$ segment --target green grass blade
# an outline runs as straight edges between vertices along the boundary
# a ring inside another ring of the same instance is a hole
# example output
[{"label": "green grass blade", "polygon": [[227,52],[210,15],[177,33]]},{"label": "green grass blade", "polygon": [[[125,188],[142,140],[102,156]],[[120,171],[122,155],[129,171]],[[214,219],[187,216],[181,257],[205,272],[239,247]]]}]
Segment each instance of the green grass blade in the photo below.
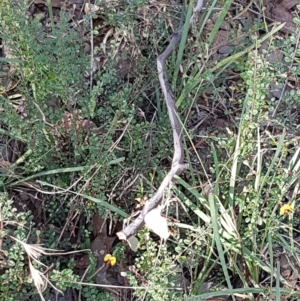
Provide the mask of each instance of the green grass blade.
[{"label": "green grass blade", "polygon": [[[212,236],[212,241],[207,247],[208,255],[209,256],[205,257],[203,265],[195,282],[192,289],[193,294],[198,294],[199,291],[201,287],[201,284],[209,277],[210,273],[215,267],[218,259],[216,259],[212,262],[211,258],[214,252],[213,251],[213,250],[215,246],[215,241],[213,237]],[[207,254],[207,252],[204,253]]]},{"label": "green grass blade", "polygon": [[188,198],[177,188],[175,187],[172,188],[176,194],[184,204],[190,208],[200,219],[204,221],[204,223],[210,224],[211,222],[211,220],[209,216],[207,215],[202,211]]},{"label": "green grass blade", "polygon": [[195,196],[202,206],[206,207],[209,211],[209,205],[207,199],[202,196],[195,187],[191,187],[189,184],[179,177],[180,176],[175,175],[175,177],[174,177],[178,183],[188,190],[191,193]]},{"label": "green grass blade", "polygon": [[76,192],[72,192],[75,194],[82,197],[94,202],[99,205],[123,217],[126,218],[129,216],[127,213],[116,207],[112,205],[105,201],[103,201],[94,197],[88,196],[90,195],[83,194]]},{"label": "green grass blade", "polygon": [[[0,128],[0,134],[3,134],[11,138],[14,138],[25,143],[28,142],[25,139],[18,135],[14,134],[12,136],[12,133],[10,131]],[[2,98],[3,101],[3,97],[0,96],[0,100]]]},{"label": "green grass blade", "polygon": [[285,130],[281,135],[277,145],[277,148],[275,153],[269,166],[267,171],[265,175],[262,179],[262,180],[259,191],[259,196],[261,193],[265,183],[269,176],[269,175],[273,169],[274,166],[277,161],[278,158],[281,153],[282,148],[284,144],[285,134]]},{"label": "green grass blade", "polygon": [[47,4],[49,13],[50,19],[51,24],[52,32],[54,32],[54,20],[53,13],[52,4],[52,0],[47,0]]},{"label": "green grass blade", "polygon": [[240,151],[240,145],[241,135],[243,131],[244,120],[244,116],[246,111],[248,100],[249,95],[247,93],[244,101],[241,115],[241,119],[239,125],[238,133],[236,141],[235,150],[233,156],[233,162],[231,170],[230,182],[229,189],[229,202],[230,208],[233,208],[234,204],[234,196],[236,177],[237,173],[237,169]]},{"label": "green grass blade", "polygon": [[300,151],[300,147],[298,146],[290,162],[289,163],[289,170],[292,171],[297,172],[299,171],[300,163],[299,157]]},{"label": "green grass blade", "polygon": [[194,4],[195,0],[191,0],[189,4],[186,18],[185,23],[183,28],[182,37],[180,43],[174,70],[172,84],[172,90],[175,91],[176,89],[176,85],[179,72],[180,64],[181,63],[183,54],[187,39],[188,33],[190,26],[190,20],[193,12]]},{"label": "green grass blade", "polygon": [[231,282],[227,268],[227,265],[225,260],[224,253],[220,237],[219,231],[218,218],[218,213],[217,215],[218,210],[216,206],[214,194],[209,194],[209,202],[211,213],[211,217],[214,235],[215,241],[217,248],[221,265],[226,281],[231,296],[234,301],[236,300],[234,295],[232,293],[233,288]]},{"label": "green grass blade", "polygon": [[[239,276],[241,281],[242,281],[243,285],[245,288],[249,288],[249,285],[247,281],[244,276],[244,274],[240,269],[240,268],[237,263],[237,261],[233,259],[232,261],[233,267],[234,265],[235,270]],[[250,300],[248,301],[255,301],[253,294],[249,293],[249,298]]]},{"label": "green grass blade", "polygon": [[[250,287],[252,288],[238,288],[230,290],[231,289],[224,289],[226,290],[208,292],[195,296],[187,297],[187,301],[196,301],[203,300],[220,296],[233,294],[236,295],[241,295],[244,297],[248,297],[245,295],[250,294],[265,294],[269,295],[269,293],[271,293],[275,294],[278,288],[274,287],[260,288],[254,287]],[[300,292],[295,290],[289,289],[280,288],[280,293],[287,296],[292,297],[300,297]]]},{"label": "green grass blade", "polygon": [[24,61],[19,59],[12,58],[8,58],[0,57],[0,62],[15,63],[15,64],[20,63],[24,63]]},{"label": "green grass blade", "polygon": [[[185,205],[189,207],[197,216],[206,223],[211,225],[211,217],[198,208],[195,204],[180,191],[177,187],[173,187],[172,189]],[[231,242],[235,236],[234,232],[236,231],[231,219],[223,207],[222,208],[222,216],[220,220],[222,225],[224,228],[220,229],[223,238],[227,241]],[[177,182],[180,184],[196,197],[201,205],[209,212],[211,211],[211,207],[207,200],[200,195],[196,188],[192,187],[178,176],[175,176]],[[236,249],[237,253],[241,251]]]},{"label": "green grass blade", "polygon": [[215,174],[216,180],[213,186],[214,186],[214,193],[215,195],[219,195],[219,181],[218,181],[220,173],[219,166],[218,157],[216,151],[216,150],[213,143],[211,143],[211,148],[213,157],[214,165]]},{"label": "green grass blade", "polygon": [[291,173],[292,171],[292,177],[288,177],[288,179],[287,181],[284,185],[282,189],[282,196],[284,196],[289,189],[296,183],[294,182],[299,182],[300,172],[299,173],[300,167],[300,162],[299,157],[300,151],[300,147],[297,147],[297,148],[290,162],[289,163],[288,169]]},{"label": "green grass blade", "polygon": [[[218,1],[219,0],[214,0],[211,4],[209,8],[206,8],[205,13],[205,15],[201,23],[201,25],[198,32],[197,38],[200,39],[200,37],[206,24],[207,24],[207,22],[213,11],[213,10],[215,7]],[[208,6],[208,3],[207,4]]]},{"label": "green grass blade", "polygon": [[223,23],[225,17],[230,8],[231,4],[232,4],[233,0],[226,0],[219,15],[209,36],[207,40],[208,47],[211,45],[220,28]]},{"label": "green grass blade", "polygon": [[[186,160],[187,160],[189,166],[192,168],[192,163],[190,153],[187,146],[186,139],[183,139],[183,145],[185,152],[186,156]],[[198,183],[196,183],[196,179],[194,174],[192,171],[190,175],[191,177],[191,185],[195,187],[196,186],[200,184]],[[196,151],[193,143],[192,139],[187,131],[184,129],[188,136],[189,141],[190,141],[194,151]],[[200,159],[199,157],[198,159]],[[201,181],[200,179],[199,181]]]},{"label": "green grass blade", "polygon": [[275,293],[276,299],[274,300],[278,301],[281,301],[280,286],[280,263],[278,260],[277,264],[277,268],[276,266],[277,271],[276,284],[276,289],[275,287],[276,291]]},{"label": "green grass blade", "polygon": [[23,183],[43,176],[52,175],[63,173],[79,172],[80,171],[89,170],[95,168],[99,168],[103,166],[111,165],[119,163],[125,160],[125,159],[126,158],[123,157],[116,159],[109,162],[105,164],[100,165],[94,164],[96,165],[80,166],[74,167],[70,167],[55,169],[47,171],[44,171],[24,178],[12,183],[11,186],[15,186],[21,183]]},{"label": "green grass blade", "polygon": [[[71,193],[89,200],[121,216],[125,218],[129,217],[127,216],[129,215],[120,209],[112,205],[105,201],[103,201],[94,197],[92,197],[88,195],[80,193],[70,190],[68,190],[68,193]],[[37,183],[41,184],[41,185],[50,187],[63,192],[66,190],[62,188],[55,185],[53,185],[44,181],[38,180]]]},{"label": "green grass blade", "polygon": [[[251,261],[258,267],[262,269],[266,272],[270,274],[273,274],[274,277],[277,277],[276,273],[275,273],[273,268],[272,268],[266,263],[254,254],[248,249],[245,246],[243,249],[243,253],[245,257],[246,260],[250,260]],[[281,275],[280,277],[280,281],[284,284],[288,286],[289,286],[289,284]]]},{"label": "green grass blade", "polygon": [[208,77],[214,72],[219,69],[228,64],[229,65],[237,60],[241,57],[247,54],[252,50],[261,45],[263,42],[271,37],[282,28],[285,24],[283,23],[278,26],[274,28],[268,33],[260,39],[256,42],[258,43],[252,45],[248,47],[244,50],[242,51],[225,58],[216,64],[214,67],[207,71],[203,73],[201,72],[195,75],[190,77],[176,102],[176,105],[178,109],[184,100],[188,95],[190,93],[197,87],[198,87],[201,82],[202,81]]},{"label": "green grass blade", "polygon": [[268,246],[270,262],[270,268],[272,272],[271,274],[271,278],[270,283],[273,283],[273,277],[274,271],[273,269],[274,265],[274,261],[273,246],[273,242],[271,232],[269,232],[268,235]]}]

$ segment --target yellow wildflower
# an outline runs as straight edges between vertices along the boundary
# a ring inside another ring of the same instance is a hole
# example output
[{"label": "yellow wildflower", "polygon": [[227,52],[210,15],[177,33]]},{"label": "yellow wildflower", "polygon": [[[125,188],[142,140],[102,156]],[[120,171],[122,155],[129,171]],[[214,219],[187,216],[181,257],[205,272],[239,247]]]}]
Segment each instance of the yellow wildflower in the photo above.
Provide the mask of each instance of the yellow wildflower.
[{"label": "yellow wildflower", "polygon": [[287,204],[283,205],[280,209],[280,215],[285,215],[289,214],[292,209],[292,207],[290,205]]},{"label": "yellow wildflower", "polygon": [[115,257],[110,254],[106,254],[104,258],[104,262],[106,262],[108,266],[114,266],[116,263],[116,257]]}]

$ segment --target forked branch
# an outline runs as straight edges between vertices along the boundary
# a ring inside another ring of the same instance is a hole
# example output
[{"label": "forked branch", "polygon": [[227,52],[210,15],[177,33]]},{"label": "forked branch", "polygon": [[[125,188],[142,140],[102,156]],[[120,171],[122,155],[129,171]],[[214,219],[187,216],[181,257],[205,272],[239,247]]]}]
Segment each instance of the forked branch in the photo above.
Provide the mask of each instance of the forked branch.
[{"label": "forked branch", "polygon": [[[161,87],[166,103],[170,122],[173,134],[174,148],[174,154],[171,169],[162,182],[159,188],[149,200],[147,200],[143,209],[137,218],[125,228],[121,231],[117,233],[119,239],[126,240],[133,235],[137,233],[144,223],[144,219],[147,213],[158,206],[163,197],[164,191],[170,184],[175,175],[178,175],[183,172],[186,166],[183,164],[184,156],[184,152],[182,142],[182,132],[173,95],[167,75],[165,65],[168,58],[171,54],[178,46],[182,38],[183,29],[181,29],[173,35],[169,44],[165,50],[157,59],[157,63],[158,75]],[[190,23],[190,26],[195,20],[197,15],[201,10],[203,6],[203,0],[198,0],[193,12]]]}]

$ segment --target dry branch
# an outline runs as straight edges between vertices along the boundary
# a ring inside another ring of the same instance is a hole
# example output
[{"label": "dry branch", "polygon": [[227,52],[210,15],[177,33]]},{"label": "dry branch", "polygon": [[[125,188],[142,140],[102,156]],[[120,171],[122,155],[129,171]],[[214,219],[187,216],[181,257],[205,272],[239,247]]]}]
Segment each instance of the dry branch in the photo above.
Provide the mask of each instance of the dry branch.
[{"label": "dry branch", "polygon": [[[178,175],[183,172],[186,167],[183,163],[184,157],[184,152],[182,144],[182,133],[177,111],[173,95],[167,75],[165,65],[168,58],[175,49],[176,49],[180,42],[182,37],[183,29],[179,29],[177,33],[173,34],[170,43],[162,54],[158,56],[157,63],[158,75],[161,87],[166,103],[170,122],[173,133],[174,153],[171,169],[162,182],[158,189],[150,199],[146,201],[144,208],[136,219],[120,232],[117,233],[119,239],[126,240],[133,235],[137,233],[144,223],[144,219],[147,213],[158,206],[163,196],[165,190],[170,184],[175,175]],[[190,26],[196,19],[196,16],[201,10],[203,6],[203,0],[198,0],[193,12],[190,22]]]}]

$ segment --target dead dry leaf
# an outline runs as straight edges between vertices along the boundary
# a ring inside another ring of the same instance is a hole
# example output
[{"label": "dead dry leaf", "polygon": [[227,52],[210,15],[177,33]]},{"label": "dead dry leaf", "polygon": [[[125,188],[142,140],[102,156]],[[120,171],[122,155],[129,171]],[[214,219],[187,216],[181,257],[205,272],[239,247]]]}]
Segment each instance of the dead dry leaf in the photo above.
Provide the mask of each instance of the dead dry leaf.
[{"label": "dead dry leaf", "polygon": [[[92,220],[93,228],[93,233],[95,237],[100,235],[105,238],[106,241],[113,239],[113,241],[116,237],[115,231],[116,232],[120,225],[119,221],[113,221],[115,220],[110,221],[110,225],[108,224],[108,220],[102,217],[96,211],[93,216],[93,222]],[[107,243],[106,244],[110,249],[111,245],[111,242]]]},{"label": "dead dry leaf", "polygon": [[212,46],[212,50],[215,52],[219,50],[218,49],[224,46],[227,46],[231,44],[230,41],[230,31],[224,30],[219,30],[216,35]]},{"label": "dead dry leaf", "polygon": [[161,212],[163,208],[163,206],[158,206],[157,208],[153,209],[146,214],[144,218],[145,223],[146,227],[150,229],[159,236],[163,239],[166,239],[170,236],[167,221],[165,217],[161,216]]},{"label": "dead dry leaf", "polygon": [[87,14],[99,11],[100,9],[100,7],[96,5],[92,4],[86,3],[84,7],[84,11],[86,15]]},{"label": "dead dry leaf", "polygon": [[138,239],[134,236],[130,236],[132,237],[129,237],[127,241],[131,250],[134,252],[137,252],[138,248],[138,243],[139,243]]},{"label": "dead dry leaf", "polygon": [[93,233],[95,237],[99,235],[99,234],[106,235],[107,233],[107,228],[106,219],[102,218],[97,212],[93,215],[93,222],[92,220],[93,228]]},{"label": "dead dry leaf", "polygon": [[105,237],[103,237],[100,235],[98,235],[94,240],[91,245],[91,249],[94,256],[97,260],[101,259],[103,262],[104,257],[108,252],[108,251],[104,242]]},{"label": "dead dry leaf", "polygon": [[90,129],[95,127],[95,124],[91,121],[83,119],[80,115],[81,112],[77,112],[74,114],[68,113],[70,112],[65,112],[65,116],[63,120],[62,121],[62,126],[67,134],[68,133],[69,133],[71,129],[73,120],[75,119],[76,127],[76,132],[79,131],[85,132],[86,131]]},{"label": "dead dry leaf", "polygon": [[282,6],[288,10],[292,9],[292,8],[298,4],[299,4],[299,0],[283,0],[281,3]]},{"label": "dead dry leaf", "polygon": [[[80,110],[77,111],[73,113],[72,113],[65,111],[64,116],[60,123],[58,128],[62,130],[64,132],[61,134],[65,134],[69,135],[72,128],[75,127],[75,131],[76,135],[86,133],[90,130],[94,130],[97,134],[101,134],[102,130],[97,128],[95,124],[91,121],[86,119],[83,119],[80,114],[82,114]],[[53,134],[54,133],[58,132],[52,130]],[[75,121],[75,126],[74,124]]]},{"label": "dead dry leaf", "polygon": [[6,168],[10,167],[12,163],[11,163],[8,161],[0,159],[0,167],[2,167]]},{"label": "dead dry leaf", "polygon": [[282,32],[287,33],[291,33],[295,25],[293,22],[293,15],[291,11],[290,10],[300,2],[297,0],[284,0],[278,3],[273,2],[275,1],[269,0],[264,0],[264,5],[266,8],[265,14],[267,18],[273,21],[279,22],[282,23],[286,23],[284,27],[281,30]]},{"label": "dead dry leaf", "polygon": [[[281,275],[288,283],[293,285],[295,288],[299,279],[298,277],[300,270],[300,268],[295,258],[284,253],[280,255],[280,269]],[[286,286],[286,284],[283,285]]]}]

